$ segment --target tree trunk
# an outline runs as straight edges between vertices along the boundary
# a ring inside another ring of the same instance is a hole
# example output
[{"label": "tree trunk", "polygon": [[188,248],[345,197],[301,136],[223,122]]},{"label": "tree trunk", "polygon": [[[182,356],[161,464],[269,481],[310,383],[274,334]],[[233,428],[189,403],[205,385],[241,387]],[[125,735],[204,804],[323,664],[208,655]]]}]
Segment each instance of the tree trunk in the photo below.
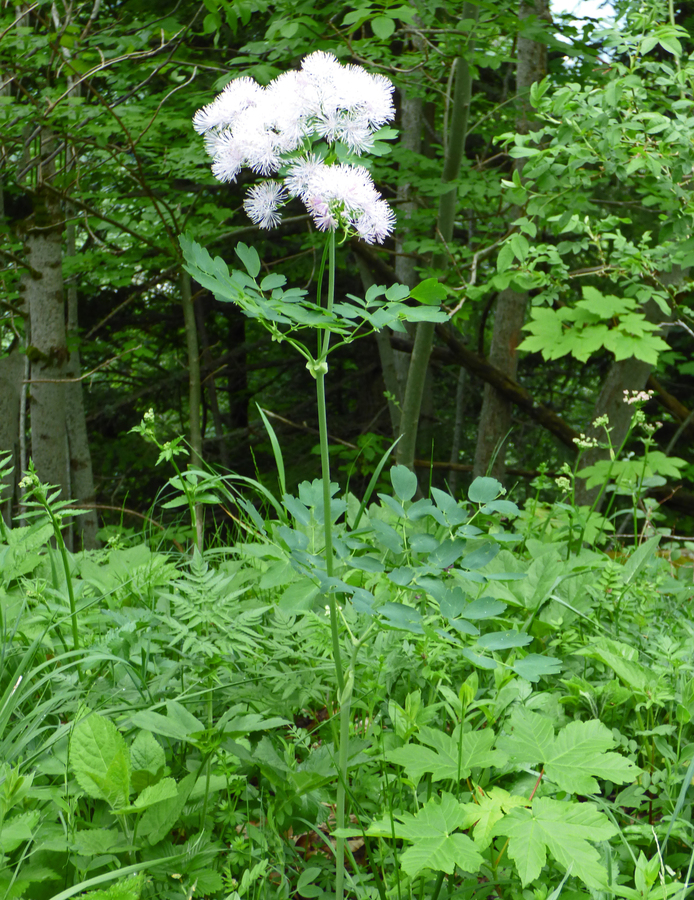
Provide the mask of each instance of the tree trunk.
[{"label": "tree trunk", "polygon": [[[66,397],[65,382],[69,358],[66,340],[66,322],[62,272],[63,217],[59,204],[51,193],[39,183],[33,195],[34,212],[26,224],[25,251],[29,270],[23,275],[21,286],[31,321],[31,344],[28,350],[32,364],[30,389],[31,455],[40,479],[60,488],[63,499],[71,499],[66,418]],[[41,154],[47,156],[54,143],[45,129],[41,135]]]},{"label": "tree trunk", "polygon": [[[473,477],[489,474],[503,482],[505,471],[505,442],[511,429],[513,408],[509,400],[487,383],[484,388],[482,408],[479,421]],[[509,288],[500,292],[497,298],[489,360],[492,365],[515,380],[518,366],[517,348],[521,340],[528,295]],[[519,35],[517,45],[516,89],[520,105],[516,126],[518,132],[527,133],[530,128],[531,112],[528,96],[531,85],[542,79],[546,73],[546,45]],[[532,16],[549,19],[548,0],[521,0],[520,19]],[[522,173],[522,159],[514,165]]]},{"label": "tree trunk", "polygon": [[[397,447],[396,458],[398,463],[413,469],[419,419],[426,377],[434,337],[434,324],[425,322],[417,326],[414,346],[409,368],[401,415],[400,434],[401,439]],[[455,61],[456,72],[449,138],[446,144],[442,183],[454,182],[458,177],[466,143],[471,94],[472,78],[468,57],[459,56]],[[437,232],[445,245],[451,242],[457,204],[457,186],[453,186],[449,191],[440,197],[437,221]],[[462,19],[476,22],[479,14],[479,7],[467,2],[463,6]],[[446,259],[445,246],[436,262],[440,263]],[[472,51],[473,41],[471,36],[467,43],[468,56]]]},{"label": "tree trunk", "polygon": [[[81,363],[78,342],[78,296],[76,283],[70,283],[67,288],[67,331],[72,347],[67,367],[68,378],[73,379],[65,385],[66,421],[68,441],[70,476],[72,498],[87,506],[94,505],[96,500],[85,413],[82,382],[78,380],[81,373]],[[75,520],[75,527],[80,536],[82,549],[87,550],[97,549],[100,545],[97,535],[98,521],[96,509],[85,512]],[[68,257],[76,257],[75,224],[73,220],[74,208],[68,202],[67,206],[66,253]]]}]

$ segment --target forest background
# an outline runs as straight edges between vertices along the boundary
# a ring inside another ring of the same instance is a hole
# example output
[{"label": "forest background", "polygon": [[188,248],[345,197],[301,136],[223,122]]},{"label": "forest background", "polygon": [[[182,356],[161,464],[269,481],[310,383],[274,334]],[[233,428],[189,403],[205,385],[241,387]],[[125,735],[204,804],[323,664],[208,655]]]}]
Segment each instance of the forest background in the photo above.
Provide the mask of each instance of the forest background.
[{"label": "forest background", "polygon": [[[157,450],[130,431],[152,407],[160,442],[185,434],[195,460],[272,481],[273,453],[257,406],[264,408],[282,442],[291,486],[317,472],[312,376],[284,344],[273,342],[260,325],[192,281],[184,268],[178,238],[183,232],[232,264],[238,240],[256,246],[266,273],[282,272],[292,285],[308,287],[315,278],[323,239],[299,205],[269,234],[248,222],[241,204],[252,174],[222,185],[212,177],[203,141],[192,130],[192,116],[233,78],[248,74],[263,84],[320,48],[393,80],[397,121],[383,129],[367,165],[399,218],[394,239],[374,248],[352,239],[338,249],[338,294],[363,296],[370,285],[441,280],[449,321],[368,335],[332,356],[328,402],[335,468],[359,493],[380,455],[398,435],[397,462],[417,469],[423,489],[431,483],[457,491],[472,475],[493,474],[523,499],[540,465],[553,474],[576,459],[576,438],[598,434],[590,422],[606,413],[614,447],[621,445],[631,420],[623,390],[653,390],[646,413],[660,422],[646,469],[638,439],[626,446],[618,490],[631,495],[638,479],[653,499],[642,518],[666,509],[676,530],[686,534],[694,508],[694,467],[686,450],[694,434],[690,265],[694,260],[690,94],[691,4],[616,3],[616,27],[554,11],[545,3],[275,3],[222,0],[176,3],[4,4],[0,24],[0,450],[12,451],[18,473],[32,456],[40,476],[77,502],[99,511],[81,518],[85,547],[96,545],[99,522],[137,530],[144,515],[169,474],[155,468]],[[589,504],[610,460],[607,449],[585,447],[576,500]],[[21,499],[16,474],[4,515]]]}]

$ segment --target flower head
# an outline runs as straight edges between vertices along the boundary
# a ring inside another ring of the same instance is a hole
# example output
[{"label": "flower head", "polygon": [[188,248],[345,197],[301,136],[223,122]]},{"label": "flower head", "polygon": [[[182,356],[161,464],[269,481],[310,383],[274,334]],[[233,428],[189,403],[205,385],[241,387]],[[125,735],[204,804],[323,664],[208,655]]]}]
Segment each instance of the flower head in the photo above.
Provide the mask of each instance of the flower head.
[{"label": "flower head", "polygon": [[321,230],[335,230],[338,226],[353,231],[368,242],[382,242],[393,229],[396,220],[389,206],[380,196],[374,185],[369,172],[364,167],[345,164],[329,165],[319,161],[314,157],[308,157],[293,164],[285,182],[289,193],[300,197],[313,217],[317,228]]},{"label": "flower head", "polygon": [[655,392],[651,391],[623,390],[623,402],[630,405],[638,403],[643,403],[649,401]]},{"label": "flower head", "polygon": [[[302,199],[319,230],[347,229],[369,242],[382,241],[394,229],[395,217],[387,203],[380,197],[366,168],[345,163],[328,165],[309,151],[311,139],[320,138],[329,145],[339,142],[358,155],[373,148],[374,132],[394,117],[393,86],[385,76],[370,74],[360,66],[342,65],[333,54],[318,50],[304,59],[300,70],[283,73],[264,88],[248,77],[233,79],[216,99],[195,114],[193,122],[197,133],[204,134],[214,176],[224,182],[233,182],[244,167],[267,177],[289,164],[283,187],[270,188],[267,183],[251,189],[244,206],[252,220],[266,229],[280,222],[277,207],[288,195]],[[303,150],[302,155],[286,158]]]},{"label": "flower head", "polygon": [[287,193],[283,186],[273,181],[266,181],[255,186],[250,189],[244,202],[244,208],[250,219],[264,229],[268,229],[277,225],[282,220],[277,207],[287,199]]}]

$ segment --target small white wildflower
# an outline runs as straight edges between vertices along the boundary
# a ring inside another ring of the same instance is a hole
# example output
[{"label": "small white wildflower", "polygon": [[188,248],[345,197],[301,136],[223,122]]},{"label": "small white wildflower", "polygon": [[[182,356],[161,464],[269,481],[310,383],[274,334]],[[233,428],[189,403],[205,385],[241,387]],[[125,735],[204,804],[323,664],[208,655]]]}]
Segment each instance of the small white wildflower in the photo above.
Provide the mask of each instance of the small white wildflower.
[{"label": "small white wildflower", "polygon": [[264,89],[249,77],[241,77],[228,83],[222,92],[214,101],[196,112],[193,120],[194,128],[198,133],[203,134],[211,130],[231,125],[242,111],[256,104],[262,95]]},{"label": "small white wildflower", "polygon": [[289,167],[289,171],[284,181],[286,188],[293,197],[300,197],[303,201],[307,195],[309,186],[320,170],[326,166],[323,161],[312,153],[307,156],[304,156],[292,163]]},{"label": "small white wildflower", "polygon": [[635,391],[623,390],[623,402],[627,404],[634,404],[649,401],[654,394],[654,391]]},{"label": "small white wildflower", "polygon": [[288,194],[281,184],[271,181],[265,181],[249,190],[243,205],[246,212],[250,219],[264,229],[275,227],[282,220],[278,210],[279,205],[286,201]]},{"label": "small white wildflower", "polygon": [[593,428],[599,428],[603,426],[607,426],[609,422],[609,417],[606,415],[601,415],[596,418],[593,423]]},{"label": "small white wildflower", "polygon": [[580,437],[574,438],[573,441],[577,446],[580,449],[584,450],[598,448],[598,441],[594,438],[589,437],[584,434],[581,434]]}]

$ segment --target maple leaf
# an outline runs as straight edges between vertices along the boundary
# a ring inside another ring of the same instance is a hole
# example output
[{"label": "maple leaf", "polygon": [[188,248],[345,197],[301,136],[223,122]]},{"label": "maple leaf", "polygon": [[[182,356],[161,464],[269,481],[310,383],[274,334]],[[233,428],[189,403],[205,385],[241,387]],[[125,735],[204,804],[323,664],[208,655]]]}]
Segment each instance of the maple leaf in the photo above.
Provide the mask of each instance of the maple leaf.
[{"label": "maple leaf", "polygon": [[514,796],[500,787],[493,787],[488,792],[476,785],[475,792],[476,803],[461,804],[466,816],[463,826],[467,828],[474,825],[473,834],[474,842],[480,851],[485,850],[492,841],[494,825],[513,808],[529,805],[529,801],[521,796]]},{"label": "maple leaf", "polygon": [[417,814],[403,813],[394,813],[393,822],[387,817],[372,823],[367,832],[368,835],[407,840],[413,844],[403,853],[400,861],[403,869],[413,879],[424,869],[453,873],[456,866],[464,871],[472,873],[477,872],[485,861],[468,835],[454,832],[466,822],[468,817],[461,804],[449,793],[443,791],[439,802],[435,796],[423,806]]},{"label": "maple leaf", "polygon": [[[432,773],[432,781],[439,781],[449,779],[457,782],[468,777],[473,767],[502,766],[506,761],[506,755],[498,750],[491,750],[496,736],[492,729],[461,733],[459,725],[451,735],[434,728],[426,727],[420,728],[418,734],[419,744],[410,743],[402,747],[390,751],[385,755],[388,760],[404,767],[412,780],[417,783],[426,772]],[[425,748],[421,743],[430,745]]]},{"label": "maple leaf", "polygon": [[565,870],[569,869],[589,887],[599,889],[607,886],[607,871],[600,863],[600,854],[590,842],[607,840],[616,834],[618,829],[591,803],[564,802],[546,798],[538,798],[533,801],[531,809],[523,808],[513,809],[494,826],[493,835],[503,835],[509,838],[508,853],[515,863],[523,887],[537,878],[546,862],[547,850]]},{"label": "maple leaf", "polygon": [[635,780],[640,770],[629,760],[618,753],[608,752],[616,745],[612,734],[606,726],[597,720],[571,722],[555,736],[553,726],[549,718],[519,707],[513,711],[508,722],[509,733],[501,736],[498,741],[499,748],[507,752],[510,763],[518,767],[543,765],[546,778],[569,793],[587,794],[600,792],[595,776],[617,783],[624,783]]}]

